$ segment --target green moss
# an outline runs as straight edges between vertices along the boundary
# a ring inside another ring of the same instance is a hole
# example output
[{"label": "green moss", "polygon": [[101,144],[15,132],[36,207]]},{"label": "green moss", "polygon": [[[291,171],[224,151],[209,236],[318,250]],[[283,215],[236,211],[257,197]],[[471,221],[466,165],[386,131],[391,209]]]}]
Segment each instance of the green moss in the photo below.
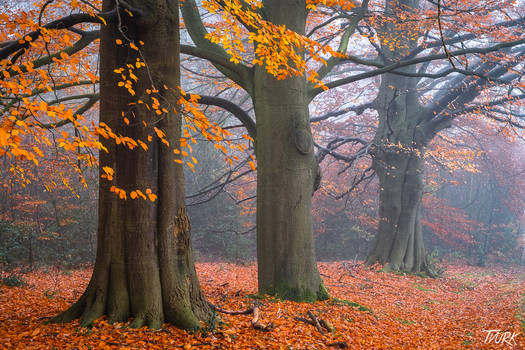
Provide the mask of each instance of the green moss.
[{"label": "green moss", "polygon": [[328,292],[322,281],[321,282],[319,286],[319,289],[317,293],[317,300],[321,301],[328,300],[330,297]]},{"label": "green moss", "polygon": [[373,310],[370,308],[366,306],[364,306],[356,302],[346,300],[337,298],[332,298],[331,302],[334,304],[341,304],[354,307],[361,311],[366,311],[370,313],[373,313]]},{"label": "green moss", "polygon": [[[312,303],[320,300],[320,301],[329,299],[329,295],[323,283],[321,282],[317,291],[315,292],[308,288],[303,286],[297,287],[292,287],[286,283],[283,283],[279,285],[272,290],[262,291],[262,293],[274,296],[282,300],[289,300],[299,302],[307,302]],[[259,294],[257,295],[249,295],[249,297],[256,299],[267,299]]]},{"label": "green moss", "polygon": [[267,298],[263,295],[259,294],[248,294],[247,293],[246,298],[262,300],[262,299],[266,299]]},{"label": "green moss", "polygon": [[291,287],[287,285],[283,284],[276,287],[273,294],[280,299],[293,301],[300,302],[309,302],[311,303],[317,301],[317,295],[309,289],[305,287]]},{"label": "green moss", "polygon": [[396,317],[397,322],[398,321],[402,324],[407,325],[411,325],[416,323],[413,321],[403,319],[399,318]]},{"label": "green moss", "polygon": [[437,293],[437,291],[432,289],[429,289],[417,284],[415,284],[415,288],[422,291],[433,292]]}]

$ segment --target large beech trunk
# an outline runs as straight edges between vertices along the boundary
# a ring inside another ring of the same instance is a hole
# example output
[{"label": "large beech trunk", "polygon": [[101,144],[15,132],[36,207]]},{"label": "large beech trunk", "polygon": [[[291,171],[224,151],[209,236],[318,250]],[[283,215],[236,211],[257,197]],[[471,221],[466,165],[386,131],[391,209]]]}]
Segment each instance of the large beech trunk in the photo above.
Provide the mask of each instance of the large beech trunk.
[{"label": "large beech trunk", "polygon": [[[273,294],[281,298],[302,301],[311,301],[328,298],[317,268],[314,247],[311,216],[312,193],[318,169],[314,156],[313,141],[310,129],[305,77],[295,77],[279,80],[267,73],[263,67],[256,67],[254,75],[254,91],[252,96],[255,110],[257,135],[256,150],[258,170],[257,175],[257,240],[258,284],[259,292]],[[306,17],[306,7],[294,1],[266,0],[264,4],[265,17],[274,24],[285,24],[288,28],[300,33],[304,32]]]},{"label": "large beech trunk", "polygon": [[424,248],[420,215],[423,190],[424,163],[422,150],[400,150],[396,148],[374,149],[373,167],[378,175],[380,188],[379,201],[379,223],[375,244],[367,259],[368,264],[379,262],[387,265],[387,269],[411,272],[421,272],[432,273],[427,262]]},{"label": "large beech trunk", "polygon": [[378,262],[385,264],[387,269],[411,272],[425,272],[430,275],[434,274],[428,263],[424,249],[420,214],[423,191],[423,180],[425,168],[424,157],[426,147],[432,136],[427,126],[420,118],[421,110],[415,91],[415,79],[386,74],[383,78],[375,103],[379,116],[379,125],[370,152],[373,159],[373,167],[378,176],[380,189],[378,214],[379,223],[374,246],[366,260],[368,265]]},{"label": "large beech trunk", "polygon": [[[210,315],[210,309],[201,291],[195,272],[189,233],[190,225],[185,210],[184,176],[182,167],[174,161],[173,148],[178,148],[181,131],[181,117],[175,110],[177,99],[176,91],[180,79],[179,64],[178,1],[148,0],[144,1],[127,1],[134,7],[145,10],[149,16],[138,19],[122,14],[122,32],[139,46],[139,40],[145,44],[140,47],[142,55],[124,45],[119,46],[114,43],[117,38],[127,43],[115,23],[102,27],[100,55],[101,76],[100,91],[100,121],[106,123],[114,133],[147,143],[149,148],[146,152],[139,147],[132,150],[112,139],[100,138],[108,152],[100,151],[100,167],[111,167],[116,171],[113,181],[100,180],[98,242],[96,261],[91,280],[85,292],[73,306],[52,321],[66,322],[79,317],[82,325],[88,325],[96,318],[106,314],[110,322],[123,322],[132,317],[132,327],[146,325],[157,329],[165,321],[186,329],[200,327],[200,321],[207,320]],[[137,96],[131,96],[127,90],[116,86],[121,77],[113,71],[128,64],[133,65],[143,57],[148,67],[133,72],[140,78],[133,86]],[[139,100],[151,101],[145,89],[151,89],[153,85],[161,90],[156,97],[170,113],[159,116],[141,105],[131,104]],[[131,190],[140,189],[143,193],[148,188],[158,195],[157,201],[129,198]],[[155,125],[165,133],[170,147],[160,142],[150,126],[145,127],[143,122]],[[128,191],[127,200],[120,199],[108,189],[112,186]],[[112,0],[104,0],[104,11],[110,10],[116,3]],[[129,125],[123,122],[122,111],[130,121]],[[164,85],[174,89],[165,91]],[[152,141],[147,142],[149,136],[153,136]]]},{"label": "large beech trunk", "polygon": [[[424,155],[427,144],[433,138],[433,132],[423,115],[423,108],[418,101],[417,78],[392,74],[383,74],[379,91],[373,106],[378,111],[379,124],[370,150],[373,160],[373,167],[378,176],[380,188],[378,213],[379,223],[374,246],[365,261],[369,265],[378,262],[385,264],[387,269],[433,274],[426,258],[423,242],[420,213],[423,191]],[[399,24],[394,21],[385,22],[377,28],[381,36],[388,39],[382,47],[382,58],[385,64],[390,64],[409,53],[418,42],[408,34],[409,30],[401,19]],[[419,7],[419,0],[388,0],[385,4],[385,12],[393,14]],[[401,69],[407,73],[416,74],[416,66]],[[388,44],[395,38],[396,45]]]}]

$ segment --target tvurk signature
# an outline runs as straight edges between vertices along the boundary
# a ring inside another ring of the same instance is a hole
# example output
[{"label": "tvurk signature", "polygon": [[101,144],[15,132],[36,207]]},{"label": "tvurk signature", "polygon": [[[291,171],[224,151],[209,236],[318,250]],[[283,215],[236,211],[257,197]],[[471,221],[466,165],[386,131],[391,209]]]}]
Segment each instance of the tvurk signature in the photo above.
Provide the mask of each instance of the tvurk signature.
[{"label": "tvurk signature", "polygon": [[484,343],[489,344],[502,344],[500,345],[506,344],[512,346],[517,345],[515,338],[518,336],[519,332],[515,332],[506,331],[504,332],[498,329],[493,329],[491,330],[484,330],[487,334],[486,339],[485,337]]}]

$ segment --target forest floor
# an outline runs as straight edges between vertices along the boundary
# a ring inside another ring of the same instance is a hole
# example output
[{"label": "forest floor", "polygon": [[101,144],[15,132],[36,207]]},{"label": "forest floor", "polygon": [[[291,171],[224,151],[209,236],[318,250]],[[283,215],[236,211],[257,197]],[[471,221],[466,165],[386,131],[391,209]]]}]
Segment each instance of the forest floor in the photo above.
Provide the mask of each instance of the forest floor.
[{"label": "forest floor", "polygon": [[[410,275],[387,274],[349,262],[319,263],[319,269],[332,298],[328,301],[313,303],[282,302],[270,297],[260,299],[256,295],[256,265],[247,266],[224,263],[198,263],[197,268],[203,289],[209,300],[224,309],[233,310],[247,309],[258,302],[262,324],[274,323],[275,329],[268,331],[255,330],[251,323],[252,315],[232,315],[222,314],[214,332],[188,333],[167,325],[160,330],[130,329],[124,324],[109,325],[104,319],[97,320],[91,329],[79,328],[77,323],[62,325],[44,325],[44,321],[64,309],[80,296],[89,281],[91,269],[68,271],[34,271],[23,276],[29,285],[22,287],[0,286],[0,349],[101,349],[118,348],[141,349],[208,349],[212,348],[261,349],[318,349],[331,348],[366,349],[525,349],[525,268],[483,268],[448,266],[442,278],[433,279]],[[308,312],[332,325],[336,329],[322,333],[315,327],[295,318],[308,318]],[[503,333],[508,331],[506,341],[501,342]],[[501,330],[498,336],[493,332],[488,330]]]}]

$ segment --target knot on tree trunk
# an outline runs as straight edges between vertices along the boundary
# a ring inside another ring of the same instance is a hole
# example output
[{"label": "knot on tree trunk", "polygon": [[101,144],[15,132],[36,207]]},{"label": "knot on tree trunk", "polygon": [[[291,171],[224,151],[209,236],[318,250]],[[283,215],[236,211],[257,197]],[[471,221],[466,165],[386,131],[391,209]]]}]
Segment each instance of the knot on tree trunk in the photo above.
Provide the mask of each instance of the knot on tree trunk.
[{"label": "knot on tree trunk", "polygon": [[311,134],[307,131],[303,129],[297,129],[295,132],[295,145],[297,149],[301,154],[306,155],[313,151],[313,142]]}]

